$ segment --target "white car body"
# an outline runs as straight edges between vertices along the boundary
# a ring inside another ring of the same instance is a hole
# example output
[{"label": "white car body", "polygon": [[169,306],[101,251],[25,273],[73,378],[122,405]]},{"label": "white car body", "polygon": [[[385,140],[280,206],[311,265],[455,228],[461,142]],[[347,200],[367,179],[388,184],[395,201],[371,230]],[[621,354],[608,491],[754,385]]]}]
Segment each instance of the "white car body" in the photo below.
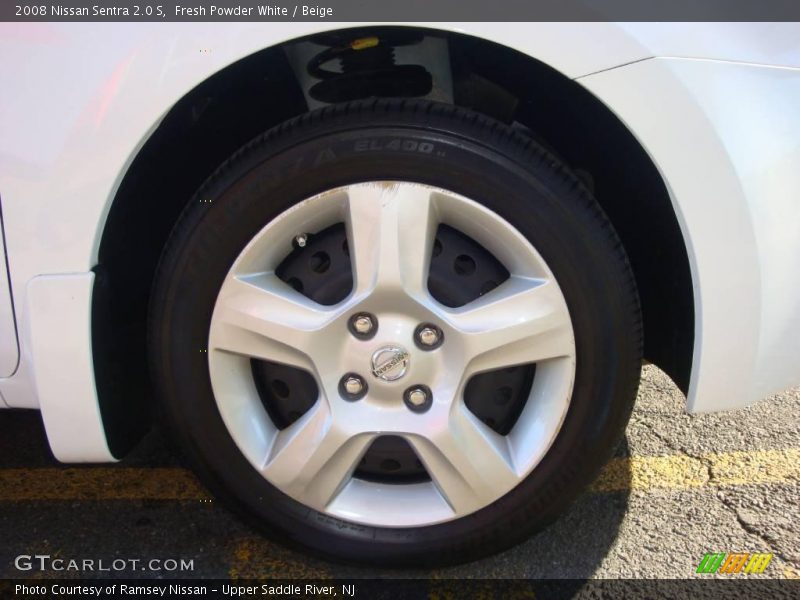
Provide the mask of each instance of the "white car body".
[{"label": "white car body", "polygon": [[[800,27],[796,24],[511,23],[407,24],[463,33],[507,46],[543,62],[595,95],[627,126],[651,158],[666,184],[686,245],[694,290],[695,334],[687,408],[694,413],[739,408],[800,382],[800,46]],[[53,453],[62,461],[114,461],[109,450],[99,410],[92,356],[91,303],[99,246],[110,207],[129,166],[170,108],[194,87],[232,63],[262,49],[304,36],[349,25],[322,23],[230,23],[0,24],[0,196],[4,234],[0,246],[9,269],[0,279],[0,406],[41,410]]]}]

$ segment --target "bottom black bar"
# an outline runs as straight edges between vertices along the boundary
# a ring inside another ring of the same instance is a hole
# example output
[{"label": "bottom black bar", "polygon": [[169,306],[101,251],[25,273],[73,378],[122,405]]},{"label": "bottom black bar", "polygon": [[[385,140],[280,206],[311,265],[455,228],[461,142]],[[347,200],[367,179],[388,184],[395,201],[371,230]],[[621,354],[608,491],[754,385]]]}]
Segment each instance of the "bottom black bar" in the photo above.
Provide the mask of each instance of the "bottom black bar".
[{"label": "bottom black bar", "polygon": [[556,600],[572,598],[590,600],[613,598],[682,600],[689,599],[724,599],[772,600],[800,598],[800,580],[728,579],[662,580],[632,580],[610,579],[584,580],[423,580],[419,579],[289,580],[83,580],[0,580],[0,595],[4,598],[68,598],[72,599],[95,598],[117,598],[140,599],[169,598],[225,599],[229,598],[328,599],[391,599],[460,600],[464,599],[499,600],[533,599]]}]

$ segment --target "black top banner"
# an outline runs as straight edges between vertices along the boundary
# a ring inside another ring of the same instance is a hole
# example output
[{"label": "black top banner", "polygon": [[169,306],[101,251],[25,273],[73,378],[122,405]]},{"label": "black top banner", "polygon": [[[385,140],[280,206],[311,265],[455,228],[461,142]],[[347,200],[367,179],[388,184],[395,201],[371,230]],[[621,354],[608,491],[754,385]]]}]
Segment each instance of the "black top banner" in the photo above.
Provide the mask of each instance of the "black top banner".
[{"label": "black top banner", "polygon": [[157,0],[153,2],[122,0],[64,0],[53,2],[26,0],[3,0],[0,4],[0,21],[79,22],[202,22],[226,21],[279,22],[302,21],[371,22],[393,23],[402,22],[422,22],[587,21],[592,22],[615,21],[759,21],[800,21],[800,0],[397,0],[322,0],[305,4],[285,1],[217,0]]}]

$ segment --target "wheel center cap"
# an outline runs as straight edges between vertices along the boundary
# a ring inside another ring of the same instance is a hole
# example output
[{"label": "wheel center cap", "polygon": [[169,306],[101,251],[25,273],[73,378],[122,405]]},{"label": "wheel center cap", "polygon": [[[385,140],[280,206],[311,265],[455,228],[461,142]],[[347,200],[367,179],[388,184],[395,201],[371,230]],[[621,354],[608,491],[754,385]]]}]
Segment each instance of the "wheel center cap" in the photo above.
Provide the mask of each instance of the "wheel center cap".
[{"label": "wheel center cap", "polygon": [[405,375],[409,367],[410,357],[409,353],[402,347],[395,345],[389,345],[380,348],[373,353],[371,361],[372,373],[375,377],[384,381],[394,381],[399,379]]}]

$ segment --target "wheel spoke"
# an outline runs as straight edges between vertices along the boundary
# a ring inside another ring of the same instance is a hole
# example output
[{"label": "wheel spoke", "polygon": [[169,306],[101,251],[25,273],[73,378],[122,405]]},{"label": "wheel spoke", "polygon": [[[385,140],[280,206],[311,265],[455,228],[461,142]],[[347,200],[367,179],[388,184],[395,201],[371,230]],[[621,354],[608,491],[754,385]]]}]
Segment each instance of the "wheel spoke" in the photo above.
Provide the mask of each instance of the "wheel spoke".
[{"label": "wheel spoke", "polygon": [[388,182],[377,182],[352,186],[348,192],[348,235],[353,263],[356,290],[366,292],[380,286],[394,291],[403,290],[412,295],[420,293],[426,289],[428,270],[437,223],[435,207],[430,189],[423,186],[398,185]]},{"label": "wheel spoke", "polygon": [[467,357],[467,375],[520,364],[532,363],[551,358],[574,355],[574,341],[570,319],[564,300],[558,287],[551,281],[511,276],[509,280],[493,291],[460,309],[447,312],[446,318],[461,335],[461,342]]},{"label": "wheel spoke", "polygon": [[335,422],[328,409],[327,401],[323,398],[306,414],[286,429],[278,433],[261,471],[275,486],[296,499],[318,510],[324,510],[346,484],[373,438],[372,434],[363,434],[352,436]]},{"label": "wheel spoke", "polygon": [[448,425],[424,437],[412,436],[409,440],[433,481],[442,495],[457,514],[467,514],[491,502],[516,485],[520,479],[516,472],[509,452],[507,440],[483,424],[461,404],[451,409]]},{"label": "wheel spoke", "polygon": [[312,367],[310,355],[314,345],[315,334],[333,318],[332,313],[292,289],[272,273],[243,276],[236,276],[227,281],[218,300],[211,326],[210,348],[308,369]]}]

